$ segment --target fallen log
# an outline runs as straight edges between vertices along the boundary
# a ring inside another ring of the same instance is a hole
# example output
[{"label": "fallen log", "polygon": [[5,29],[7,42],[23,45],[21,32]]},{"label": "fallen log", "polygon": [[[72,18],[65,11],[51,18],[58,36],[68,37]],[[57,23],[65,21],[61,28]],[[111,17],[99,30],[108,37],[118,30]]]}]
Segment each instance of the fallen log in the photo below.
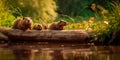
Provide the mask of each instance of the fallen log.
[{"label": "fallen log", "polygon": [[0,28],[0,32],[4,35],[7,36],[10,41],[32,41],[47,42],[74,42],[83,43],[87,43],[89,40],[89,36],[87,32],[83,30],[46,30],[38,31],[34,30],[24,31],[16,29],[8,29]]}]

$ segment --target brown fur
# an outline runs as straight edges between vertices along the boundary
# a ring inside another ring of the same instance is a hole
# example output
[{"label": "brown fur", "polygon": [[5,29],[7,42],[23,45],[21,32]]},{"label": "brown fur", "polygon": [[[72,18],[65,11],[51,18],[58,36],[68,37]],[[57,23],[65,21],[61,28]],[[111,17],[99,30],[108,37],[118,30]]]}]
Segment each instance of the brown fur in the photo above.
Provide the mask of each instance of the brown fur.
[{"label": "brown fur", "polygon": [[43,30],[47,30],[48,28],[48,26],[44,24],[42,24]]},{"label": "brown fur", "polygon": [[29,28],[31,31],[31,27],[32,23],[33,23],[31,18],[29,17],[23,17],[25,18],[20,18],[16,19],[15,23],[14,21],[13,29],[28,30]]},{"label": "brown fur", "polygon": [[49,27],[50,30],[63,30],[63,27],[67,25],[67,22],[63,20],[60,20],[60,21],[52,23]]},{"label": "brown fur", "polygon": [[42,30],[42,25],[41,25],[37,23],[35,23],[34,27],[33,25],[33,30]]}]

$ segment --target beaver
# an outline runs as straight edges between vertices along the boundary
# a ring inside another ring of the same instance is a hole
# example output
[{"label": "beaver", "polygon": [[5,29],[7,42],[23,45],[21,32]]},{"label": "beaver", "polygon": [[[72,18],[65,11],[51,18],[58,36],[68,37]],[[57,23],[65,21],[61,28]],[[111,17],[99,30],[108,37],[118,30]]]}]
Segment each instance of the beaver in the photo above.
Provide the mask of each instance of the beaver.
[{"label": "beaver", "polygon": [[67,25],[69,23],[65,22],[67,21],[61,20],[57,22],[53,22],[49,27],[49,30],[63,30],[63,27]]},{"label": "beaver", "polygon": [[43,29],[41,24],[37,23],[35,23],[33,27],[33,30],[42,30]]},{"label": "beaver", "polygon": [[33,22],[31,18],[29,17],[24,17],[22,18],[17,18],[14,23],[13,25],[13,29],[28,30],[28,29],[31,30],[31,27]]}]

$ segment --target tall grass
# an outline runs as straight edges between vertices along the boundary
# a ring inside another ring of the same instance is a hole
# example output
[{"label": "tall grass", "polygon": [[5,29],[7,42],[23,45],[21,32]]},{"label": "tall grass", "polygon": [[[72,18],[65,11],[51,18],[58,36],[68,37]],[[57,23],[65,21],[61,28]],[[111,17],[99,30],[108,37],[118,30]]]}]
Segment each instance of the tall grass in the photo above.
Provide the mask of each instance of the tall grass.
[{"label": "tall grass", "polygon": [[38,23],[39,21],[43,21],[47,23],[48,22],[53,22],[53,21],[57,16],[56,10],[57,8],[56,2],[53,0],[4,0],[9,3],[8,4],[7,6],[10,7],[11,7],[11,6],[15,8],[19,8],[20,9],[23,16],[28,16],[32,18],[34,20],[35,20],[36,23],[38,19]]},{"label": "tall grass", "polygon": [[109,31],[111,35],[110,36],[110,41],[107,43],[112,44],[118,45],[120,43],[119,39],[120,39],[119,33],[120,35],[120,27],[119,29],[120,23],[120,3],[114,2],[112,4],[113,8],[112,6],[112,15],[111,13],[109,20],[110,20],[109,24],[110,23],[109,27]]},{"label": "tall grass", "polygon": [[0,26],[11,27],[13,23],[13,20],[16,18],[12,15],[12,11],[10,10],[9,9],[5,4],[4,5],[2,0],[0,3]]},{"label": "tall grass", "polygon": [[112,7],[113,5],[112,10],[112,14],[110,16],[110,27],[109,25],[110,29],[110,30],[115,31],[120,31],[120,28],[118,28],[120,25],[120,3],[118,3],[114,2],[113,4],[112,2]]},{"label": "tall grass", "polygon": [[97,40],[96,38],[97,41],[102,42],[102,44],[106,45],[111,44],[115,45],[119,45],[120,43],[119,38],[120,40],[120,34],[119,36],[120,32],[120,27],[119,29],[120,23],[120,3],[115,2],[111,3],[111,5],[110,10],[111,8],[110,12],[111,11],[107,17],[107,18],[109,25],[108,25],[103,29],[99,28],[101,29],[97,35],[96,34]]}]

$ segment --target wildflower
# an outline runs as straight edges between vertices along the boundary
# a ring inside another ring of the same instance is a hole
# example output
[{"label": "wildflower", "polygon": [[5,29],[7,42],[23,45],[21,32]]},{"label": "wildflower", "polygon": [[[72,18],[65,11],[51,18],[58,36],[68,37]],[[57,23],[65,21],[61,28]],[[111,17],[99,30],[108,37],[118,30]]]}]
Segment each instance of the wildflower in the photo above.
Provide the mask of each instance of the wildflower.
[{"label": "wildflower", "polygon": [[108,25],[109,24],[108,21],[104,21],[104,23]]},{"label": "wildflower", "polygon": [[87,21],[83,21],[83,24],[88,24]]},{"label": "wildflower", "polygon": [[89,20],[90,23],[93,23],[94,21],[94,17],[90,17]]},{"label": "wildflower", "polygon": [[101,13],[102,14],[104,14],[109,13],[107,12],[109,11],[104,9]]},{"label": "wildflower", "polygon": [[84,29],[87,30],[94,30],[88,26]]},{"label": "wildflower", "polygon": [[23,5],[25,3],[21,2],[20,1],[20,5]]}]

